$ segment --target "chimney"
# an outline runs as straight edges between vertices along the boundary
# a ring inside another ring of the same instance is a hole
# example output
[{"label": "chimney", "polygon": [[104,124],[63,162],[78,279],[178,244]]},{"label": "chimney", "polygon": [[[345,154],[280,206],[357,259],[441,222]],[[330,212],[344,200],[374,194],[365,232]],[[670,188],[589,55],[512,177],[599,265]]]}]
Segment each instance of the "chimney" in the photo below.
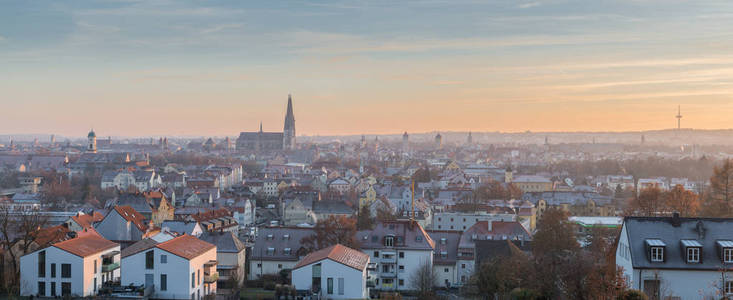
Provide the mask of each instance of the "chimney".
[{"label": "chimney", "polygon": [[672,225],[675,227],[679,227],[681,224],[680,216],[678,212],[674,212],[672,218]]}]

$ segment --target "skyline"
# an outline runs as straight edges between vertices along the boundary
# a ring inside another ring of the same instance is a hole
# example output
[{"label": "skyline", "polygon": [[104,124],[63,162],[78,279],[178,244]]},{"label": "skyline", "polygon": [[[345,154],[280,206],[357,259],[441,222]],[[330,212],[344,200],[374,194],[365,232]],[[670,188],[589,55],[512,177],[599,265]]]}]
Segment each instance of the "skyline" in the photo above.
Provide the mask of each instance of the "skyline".
[{"label": "skyline", "polygon": [[292,92],[299,135],[322,135],[398,134],[402,132],[462,131],[485,132],[638,131],[676,128],[677,105],[682,105],[682,128],[711,129],[732,129],[729,116],[733,114],[733,54],[733,38],[723,29],[733,27],[733,4],[725,1],[617,1],[610,3],[587,3],[583,1],[410,1],[398,4],[379,1],[348,3],[324,1],[314,2],[243,3],[223,1],[184,3],[172,1],[122,1],[50,3],[5,2],[0,14],[0,106],[7,112],[0,121],[0,134],[52,133],[74,137],[93,128],[103,136],[233,136],[242,131],[254,131],[262,120],[265,131],[281,131],[287,94]]}]

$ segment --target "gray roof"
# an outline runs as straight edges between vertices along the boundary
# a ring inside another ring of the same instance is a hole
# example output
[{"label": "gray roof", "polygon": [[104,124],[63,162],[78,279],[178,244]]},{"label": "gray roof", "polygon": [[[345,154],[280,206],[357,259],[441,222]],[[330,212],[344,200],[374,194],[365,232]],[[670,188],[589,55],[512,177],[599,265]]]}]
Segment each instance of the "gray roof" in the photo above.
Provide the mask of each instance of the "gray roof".
[{"label": "gray roof", "polygon": [[[628,217],[623,220],[628,236],[633,268],[646,269],[685,269],[708,270],[718,270],[724,267],[728,268],[731,266],[724,266],[720,253],[719,244],[729,245],[729,241],[733,241],[733,218],[685,218],[663,217]],[[701,263],[687,263],[684,256],[686,247],[697,247],[701,246]],[[650,253],[649,247],[655,245],[664,246],[664,262],[651,262],[648,254]]]},{"label": "gray roof", "polygon": [[522,199],[529,201],[536,205],[540,199],[544,199],[548,205],[552,205],[552,206],[564,204],[573,205],[585,205],[588,200],[593,200],[596,204],[601,205],[610,204],[613,200],[611,196],[605,196],[595,192],[564,191],[558,191],[554,192],[529,192],[523,194]]},{"label": "gray roof", "polygon": [[415,223],[411,225],[409,221],[398,220],[396,221],[377,223],[373,230],[366,230],[357,232],[357,237],[363,249],[382,249],[386,248],[384,241],[386,236],[394,236],[394,247],[388,248],[403,249],[426,250],[433,251],[434,244],[433,241],[424,229],[419,224]]},{"label": "gray roof", "polygon": [[[305,256],[307,253],[301,250],[302,246],[301,240],[306,237],[312,235],[315,231],[311,228],[285,227],[266,227],[259,229],[256,241],[251,254],[251,259],[256,260],[268,260],[297,261],[301,258],[297,255]],[[290,249],[290,254],[285,252],[286,247]],[[274,251],[268,253],[268,248],[274,249]]]},{"label": "gray roof", "polygon": [[166,220],[161,224],[161,228],[166,226],[169,230],[169,231],[181,234],[187,234],[191,235],[195,227],[198,222],[194,221],[171,220]]},{"label": "gray roof", "polygon": [[204,241],[208,242],[217,246],[217,252],[239,253],[245,249],[245,244],[235,236],[233,232],[218,232],[210,233],[208,232],[201,235],[200,239]]},{"label": "gray roof", "polygon": [[353,214],[354,210],[343,201],[333,200],[323,200],[319,201],[313,202],[312,209],[315,213],[322,214]]},{"label": "gray roof", "polygon": [[[428,233],[435,243],[435,247],[433,257],[435,265],[455,265],[457,260],[458,244],[462,233],[458,231],[428,231]],[[442,254],[446,255],[445,259]]]}]

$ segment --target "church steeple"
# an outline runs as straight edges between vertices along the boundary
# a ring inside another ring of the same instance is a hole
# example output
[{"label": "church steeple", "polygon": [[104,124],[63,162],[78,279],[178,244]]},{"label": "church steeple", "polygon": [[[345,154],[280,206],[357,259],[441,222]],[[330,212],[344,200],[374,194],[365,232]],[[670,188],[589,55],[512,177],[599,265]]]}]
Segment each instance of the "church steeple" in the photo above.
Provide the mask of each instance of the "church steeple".
[{"label": "church steeple", "polygon": [[295,125],[295,121],[292,103],[292,98],[290,94],[288,96],[288,100],[286,114],[284,123],[283,138],[283,148],[286,150],[291,150],[295,149],[295,144],[296,144],[295,140],[296,136]]},{"label": "church steeple", "polygon": [[262,122],[261,120],[259,128],[259,132],[262,133],[263,131],[263,127]]}]

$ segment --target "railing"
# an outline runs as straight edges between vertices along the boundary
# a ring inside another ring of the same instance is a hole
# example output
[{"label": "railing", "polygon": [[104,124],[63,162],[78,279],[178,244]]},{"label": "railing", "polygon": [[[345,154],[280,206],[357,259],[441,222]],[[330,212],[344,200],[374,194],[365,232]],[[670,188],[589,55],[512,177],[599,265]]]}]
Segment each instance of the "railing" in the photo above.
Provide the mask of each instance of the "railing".
[{"label": "railing", "polygon": [[380,261],[383,263],[396,263],[396,256],[393,256],[389,257],[382,257]]},{"label": "railing", "polygon": [[102,272],[110,272],[114,270],[119,268],[120,266],[119,262],[115,262],[117,263],[103,264],[102,267]]}]

